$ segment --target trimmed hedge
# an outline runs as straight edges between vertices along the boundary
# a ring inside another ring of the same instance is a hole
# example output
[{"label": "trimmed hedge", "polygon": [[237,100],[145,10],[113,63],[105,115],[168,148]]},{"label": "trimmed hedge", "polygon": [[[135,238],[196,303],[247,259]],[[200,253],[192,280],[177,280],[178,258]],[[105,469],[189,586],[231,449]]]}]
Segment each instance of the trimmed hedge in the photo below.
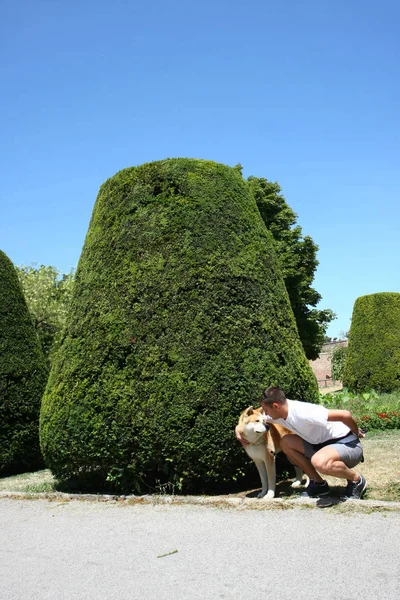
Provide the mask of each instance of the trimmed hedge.
[{"label": "trimmed hedge", "polygon": [[373,389],[379,392],[391,392],[400,389],[400,293],[378,293],[359,297],[355,302],[353,311],[347,356],[344,369],[343,384],[353,392],[361,392]]},{"label": "trimmed hedge", "polygon": [[36,469],[43,465],[39,444],[39,418],[40,402],[47,378],[47,370],[44,356],[13,264],[4,253],[0,250],[0,472],[3,476]]},{"label": "trimmed hedge", "polygon": [[170,159],[123,170],[101,186],[77,270],[71,309],[64,338],[52,368],[41,411],[41,443],[46,462],[56,477],[81,488],[139,491],[171,488],[184,491],[204,491],[241,476],[246,460],[233,432],[241,410],[258,398],[265,385],[279,383],[290,396],[317,402],[317,383],[303,352],[281,274],[272,247],[272,243],[248,186],[237,170],[212,162],[190,159]]}]

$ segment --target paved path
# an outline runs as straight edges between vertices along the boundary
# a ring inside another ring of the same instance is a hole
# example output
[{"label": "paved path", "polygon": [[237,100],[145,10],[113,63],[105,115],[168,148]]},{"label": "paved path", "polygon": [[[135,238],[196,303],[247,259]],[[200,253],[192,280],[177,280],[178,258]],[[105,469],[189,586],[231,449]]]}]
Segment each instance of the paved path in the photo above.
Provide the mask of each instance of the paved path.
[{"label": "paved path", "polygon": [[400,512],[384,512],[339,514],[332,509],[293,508],[285,510],[224,509],[197,505],[133,505],[109,502],[26,500],[0,498],[0,600],[209,600],[226,599],[255,600],[311,600],[394,600],[400,598]]}]

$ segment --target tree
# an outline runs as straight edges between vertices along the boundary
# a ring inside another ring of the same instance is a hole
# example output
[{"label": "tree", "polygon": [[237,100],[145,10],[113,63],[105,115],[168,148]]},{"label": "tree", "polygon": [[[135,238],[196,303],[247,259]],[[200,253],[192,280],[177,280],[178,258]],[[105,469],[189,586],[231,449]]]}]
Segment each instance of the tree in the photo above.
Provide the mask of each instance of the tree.
[{"label": "tree", "polygon": [[387,293],[368,294],[357,298],[354,305],[348,343],[348,351],[344,371],[343,384],[352,391],[359,393],[373,389],[379,392],[392,392],[400,389],[400,293]]},{"label": "tree", "polygon": [[324,340],[328,324],[336,317],[332,310],[315,308],[321,299],[321,295],[311,286],[318,263],[316,256],[318,248],[310,236],[302,237],[302,228],[296,224],[297,216],[286,202],[278,183],[269,181],[263,178],[249,177],[248,181],[265,225],[272,235],[275,249],[282,272],[302,344],[307,358],[313,360],[317,358]]},{"label": "tree", "polygon": [[123,170],[107,181],[100,189],[78,266],[70,311],[62,344],[55,357],[41,410],[41,442],[46,462],[57,478],[70,483],[75,480],[80,489],[143,490],[170,483],[183,491],[206,490],[241,477],[246,460],[232,433],[242,409],[256,400],[267,384],[280,384],[290,396],[317,402],[317,384],[299,340],[293,316],[271,242],[248,186],[236,169],[204,160],[170,159]]},{"label": "tree", "polygon": [[334,349],[332,357],[332,375],[335,380],[342,381],[344,372],[345,363],[347,355],[348,347],[346,346],[340,346]]},{"label": "tree", "polygon": [[70,304],[74,277],[74,271],[63,275],[56,267],[42,265],[38,268],[34,266],[24,266],[16,267],[17,273],[22,286],[27,303],[30,312],[45,355],[50,361],[60,342],[61,333],[65,325],[66,315]]},{"label": "tree", "polygon": [[43,465],[39,445],[39,414],[40,402],[47,378],[47,370],[44,357],[23,294],[16,272],[12,263],[4,253],[0,250],[0,474],[6,475],[34,469]]}]

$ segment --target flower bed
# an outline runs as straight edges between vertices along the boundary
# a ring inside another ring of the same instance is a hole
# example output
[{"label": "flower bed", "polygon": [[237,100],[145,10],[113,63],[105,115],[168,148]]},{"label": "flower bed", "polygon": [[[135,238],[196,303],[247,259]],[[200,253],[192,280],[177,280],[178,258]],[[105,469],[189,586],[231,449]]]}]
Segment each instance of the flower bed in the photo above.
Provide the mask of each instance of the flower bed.
[{"label": "flower bed", "polygon": [[345,390],[338,392],[320,396],[320,403],[330,409],[343,409],[350,410],[359,424],[361,428],[370,431],[375,430],[400,429],[400,397],[399,393],[389,394],[379,394],[373,390],[367,393],[359,395],[353,394]]}]

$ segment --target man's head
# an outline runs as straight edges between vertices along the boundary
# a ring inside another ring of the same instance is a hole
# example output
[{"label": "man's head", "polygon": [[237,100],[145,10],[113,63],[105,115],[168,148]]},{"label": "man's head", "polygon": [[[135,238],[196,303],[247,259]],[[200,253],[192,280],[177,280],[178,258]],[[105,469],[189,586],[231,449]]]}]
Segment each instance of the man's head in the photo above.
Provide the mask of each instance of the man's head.
[{"label": "man's head", "polygon": [[271,386],[264,390],[259,400],[263,408],[265,413],[274,419],[281,418],[285,418],[287,415],[287,400],[283,390],[277,387]]}]

